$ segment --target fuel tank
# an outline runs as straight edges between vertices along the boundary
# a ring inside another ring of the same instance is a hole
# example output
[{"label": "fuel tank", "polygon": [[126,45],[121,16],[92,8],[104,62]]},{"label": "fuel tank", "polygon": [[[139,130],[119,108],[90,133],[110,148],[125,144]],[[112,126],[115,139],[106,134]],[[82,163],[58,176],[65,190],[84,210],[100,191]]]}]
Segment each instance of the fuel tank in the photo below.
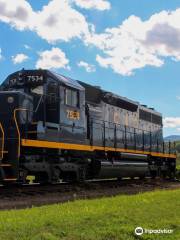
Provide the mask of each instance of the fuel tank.
[{"label": "fuel tank", "polygon": [[147,155],[137,154],[125,153],[121,153],[121,156],[119,160],[108,161],[106,160],[101,161],[101,169],[99,174],[99,178],[112,178],[133,177],[143,177],[147,175],[149,170],[148,163],[148,157]]}]

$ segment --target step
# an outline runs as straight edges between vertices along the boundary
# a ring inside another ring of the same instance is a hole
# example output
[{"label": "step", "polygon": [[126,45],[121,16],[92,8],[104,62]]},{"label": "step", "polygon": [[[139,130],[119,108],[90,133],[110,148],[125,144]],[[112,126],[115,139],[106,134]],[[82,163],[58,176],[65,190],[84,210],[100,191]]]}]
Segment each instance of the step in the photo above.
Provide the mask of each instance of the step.
[{"label": "step", "polygon": [[16,181],[18,179],[16,178],[4,178],[3,181]]},{"label": "step", "polygon": [[0,162],[0,167],[12,167],[12,165],[11,164],[1,163]]},{"label": "step", "polygon": [[8,153],[8,151],[4,150],[3,153]]}]

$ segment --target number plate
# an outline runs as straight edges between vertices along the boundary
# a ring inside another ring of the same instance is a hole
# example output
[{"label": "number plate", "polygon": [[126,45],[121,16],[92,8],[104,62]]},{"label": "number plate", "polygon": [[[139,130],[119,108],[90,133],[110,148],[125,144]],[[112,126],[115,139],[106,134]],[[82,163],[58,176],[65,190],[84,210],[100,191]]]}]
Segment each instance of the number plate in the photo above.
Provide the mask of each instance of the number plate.
[{"label": "number plate", "polygon": [[80,113],[78,111],[68,110],[67,111],[67,118],[73,120],[79,120],[80,118]]},{"label": "number plate", "polygon": [[43,76],[41,75],[35,76],[37,75],[28,75],[27,77],[26,75],[27,82],[30,83],[42,83],[43,81]]}]

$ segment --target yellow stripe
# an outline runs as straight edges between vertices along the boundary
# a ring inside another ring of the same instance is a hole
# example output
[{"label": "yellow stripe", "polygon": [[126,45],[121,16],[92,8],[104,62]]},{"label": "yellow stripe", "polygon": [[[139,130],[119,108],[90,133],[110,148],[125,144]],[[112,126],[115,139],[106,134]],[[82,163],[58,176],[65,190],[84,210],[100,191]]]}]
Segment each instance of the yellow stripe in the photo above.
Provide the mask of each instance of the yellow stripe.
[{"label": "yellow stripe", "polygon": [[49,148],[65,149],[70,150],[90,151],[98,150],[107,151],[113,151],[130,153],[139,154],[144,154],[148,155],[161,157],[176,158],[176,155],[174,154],[161,153],[144,151],[128,149],[124,149],[108,147],[92,146],[88,145],[74,144],[69,143],[55,142],[43,141],[26,139],[22,139],[21,141],[21,145],[23,146],[30,147]]},{"label": "yellow stripe", "polygon": [[[81,150],[90,151],[94,151],[94,148],[92,146],[86,145],[73,144],[57,142],[42,141],[36,140],[22,139],[21,144],[23,146],[32,147],[49,148],[67,149],[74,150]],[[99,147],[97,148],[101,148],[98,150],[102,150],[105,148]]]}]

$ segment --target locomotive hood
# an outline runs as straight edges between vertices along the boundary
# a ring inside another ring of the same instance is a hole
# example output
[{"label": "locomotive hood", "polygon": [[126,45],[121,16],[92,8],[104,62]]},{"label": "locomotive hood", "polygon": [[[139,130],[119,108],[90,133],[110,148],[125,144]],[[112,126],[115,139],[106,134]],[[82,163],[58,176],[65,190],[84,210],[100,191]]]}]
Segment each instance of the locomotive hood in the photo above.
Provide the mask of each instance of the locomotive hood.
[{"label": "locomotive hood", "polygon": [[59,81],[65,85],[71,87],[73,87],[79,90],[83,91],[85,90],[83,86],[78,83],[77,81],[72,79],[68,77],[66,77],[62,75],[52,72],[48,71],[55,77],[56,77],[57,81]]},{"label": "locomotive hood", "polygon": [[40,85],[46,83],[47,78],[49,77],[56,81],[61,83],[63,85],[71,87],[77,89],[81,91],[85,91],[84,87],[77,82],[77,81],[70,78],[54,72],[49,70],[44,70],[40,69],[36,70],[26,70],[22,69],[24,70],[18,71],[8,76],[5,80],[1,85],[1,90],[10,89],[8,88],[18,87],[18,88],[26,86],[33,86]]}]

